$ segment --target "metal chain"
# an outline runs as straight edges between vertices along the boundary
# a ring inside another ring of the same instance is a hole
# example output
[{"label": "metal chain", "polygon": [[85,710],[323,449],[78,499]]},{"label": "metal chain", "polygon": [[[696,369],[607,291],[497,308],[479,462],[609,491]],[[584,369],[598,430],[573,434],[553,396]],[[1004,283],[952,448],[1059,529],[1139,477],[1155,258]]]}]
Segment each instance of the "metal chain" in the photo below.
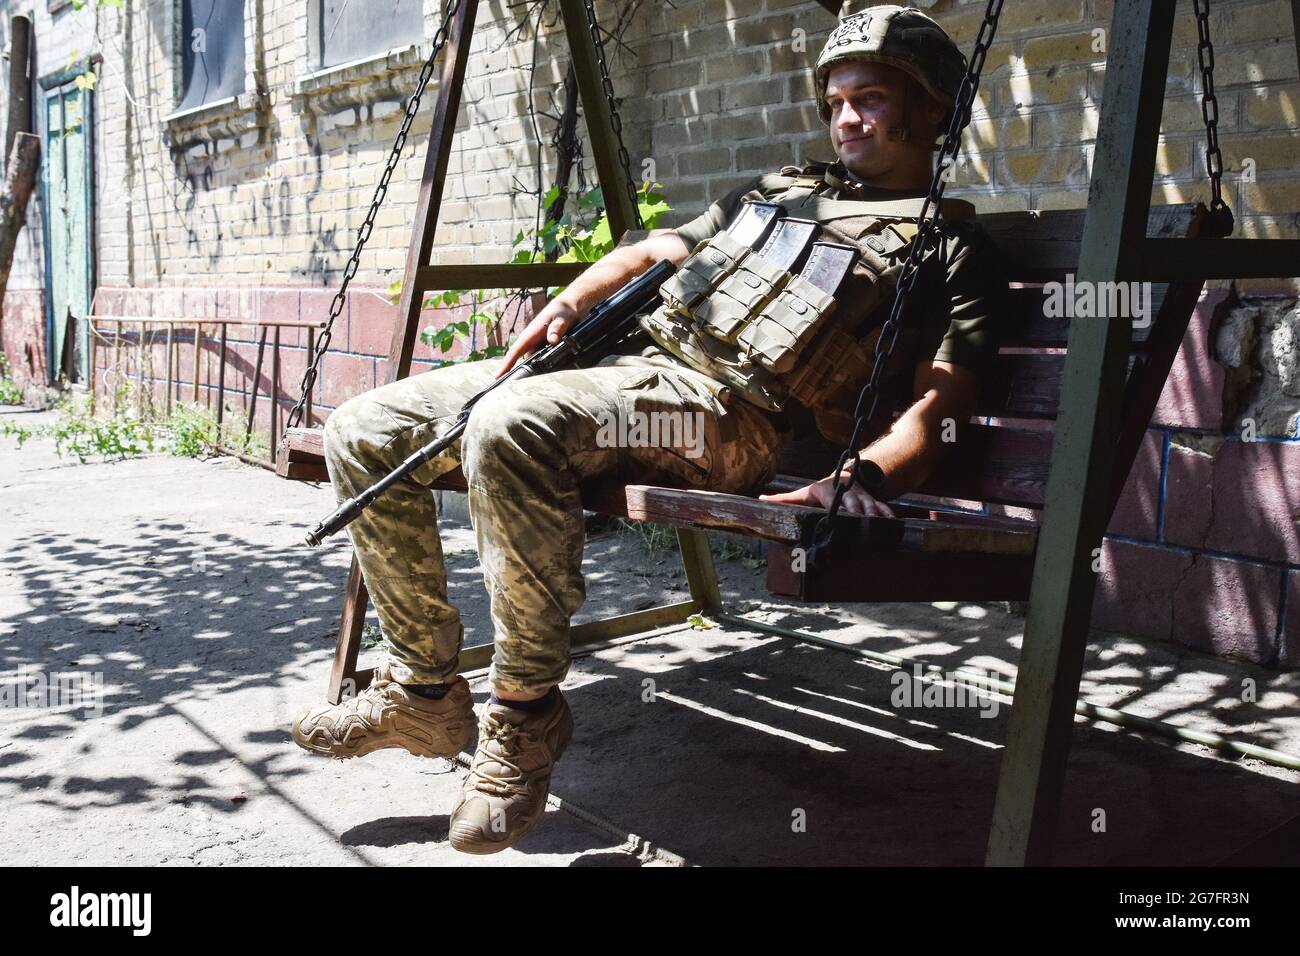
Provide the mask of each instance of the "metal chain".
[{"label": "metal chain", "polygon": [[307,400],[318,376],[321,362],[329,347],[334,325],[346,303],[347,290],[358,269],[362,252],[370,236],[419,108],[421,99],[433,75],[436,60],[447,40],[449,26],[459,6],[459,0],[447,0],[443,18],[434,36],[432,50],[419,75],[414,92],[407,103],[404,118],[377,186],[366,218],[358,231],[355,247],[348,261],[340,287],[331,304],[327,321],[316,343],[315,351],[301,381],[299,398],[287,417],[281,441],[290,429],[301,423]]},{"label": "metal chain", "polygon": [[593,0],[584,0],[584,4],[588,29],[592,39],[603,88],[611,118],[611,124],[617,140],[618,156],[625,178],[625,184],[631,206],[634,228],[641,230],[644,226],[640,213],[638,198],[638,191],[632,176],[630,156],[623,140],[621,119],[617,109],[614,90],[600,37]]},{"label": "metal chain", "polygon": [[[902,317],[919,275],[920,261],[938,222],[949,162],[955,163],[962,135],[970,120],[971,108],[988,50],[995,36],[1003,0],[989,0],[945,136],[929,191],[918,218],[918,231],[900,273],[890,314],[881,327],[875,348],[873,368],[855,406],[853,432],[838,461],[833,486],[834,495],[828,513],[817,522],[807,554],[810,565],[815,563],[817,552],[830,545],[834,536],[835,524],[845,494],[854,481],[871,488],[858,448],[867,424],[875,415],[880,396],[880,383],[896,344]],[[849,480],[843,480],[844,471],[851,459],[853,463]]]},{"label": "metal chain", "polygon": [[1214,49],[1211,41],[1209,19],[1209,0],[1194,0],[1198,34],[1198,56],[1201,75],[1202,93],[1201,109],[1207,137],[1205,160],[1211,184],[1211,201],[1210,208],[1211,222],[1216,223],[1225,236],[1232,231],[1232,213],[1222,196],[1223,159],[1220,151],[1217,126],[1219,116],[1217,99],[1214,88]]}]

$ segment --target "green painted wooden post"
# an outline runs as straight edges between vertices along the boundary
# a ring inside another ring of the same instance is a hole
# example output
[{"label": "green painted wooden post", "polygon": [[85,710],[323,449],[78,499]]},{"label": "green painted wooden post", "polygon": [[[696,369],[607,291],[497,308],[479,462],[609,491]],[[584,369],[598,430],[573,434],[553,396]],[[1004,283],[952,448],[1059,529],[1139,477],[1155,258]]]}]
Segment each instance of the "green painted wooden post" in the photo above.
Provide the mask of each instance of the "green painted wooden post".
[{"label": "green painted wooden post", "polygon": [[615,244],[635,221],[635,211],[624,187],[625,177],[618,158],[618,140],[613,127],[613,119],[605,95],[597,63],[595,47],[591,37],[582,0],[559,0],[595,163],[605,202],[613,239]]},{"label": "green painted wooden post", "polygon": [[[1131,330],[1127,317],[1072,320],[1062,384],[1062,395],[1007,744],[1002,763],[986,860],[989,865],[1044,864],[1050,860],[1096,583],[1092,559],[1104,532]],[[1106,77],[1077,282],[1129,280],[1145,238],[1174,12],[1174,0],[1116,0],[1110,31]]]},{"label": "green painted wooden post", "polygon": [[678,528],[676,532],[683,565],[692,599],[699,602],[703,611],[712,611],[721,607],[721,594],[707,532],[699,529]]}]

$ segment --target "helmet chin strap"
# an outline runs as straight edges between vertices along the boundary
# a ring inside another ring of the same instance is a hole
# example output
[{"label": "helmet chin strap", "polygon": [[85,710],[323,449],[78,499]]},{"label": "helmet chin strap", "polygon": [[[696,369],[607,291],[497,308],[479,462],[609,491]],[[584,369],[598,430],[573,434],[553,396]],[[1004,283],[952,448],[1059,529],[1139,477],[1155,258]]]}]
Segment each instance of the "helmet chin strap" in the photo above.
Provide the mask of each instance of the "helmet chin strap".
[{"label": "helmet chin strap", "polygon": [[[910,126],[899,126],[886,129],[886,137],[889,141],[904,142],[911,141],[911,131]],[[906,122],[910,123],[910,111],[912,87],[914,82],[911,77],[907,76],[904,86],[904,96],[901,114]]]}]

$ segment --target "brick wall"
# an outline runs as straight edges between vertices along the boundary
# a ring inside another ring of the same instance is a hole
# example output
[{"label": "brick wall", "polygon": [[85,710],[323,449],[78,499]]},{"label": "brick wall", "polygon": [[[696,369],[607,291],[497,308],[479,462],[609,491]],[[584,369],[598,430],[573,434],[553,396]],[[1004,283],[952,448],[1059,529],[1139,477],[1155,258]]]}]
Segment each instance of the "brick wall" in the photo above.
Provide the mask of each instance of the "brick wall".
[{"label": "brick wall", "polygon": [[[767,0],[764,12],[724,21],[712,12],[721,4],[679,3],[653,18],[645,61],[649,114],[658,120],[652,132],[652,154],[672,184],[671,196],[692,209],[756,172],[790,161],[834,158],[825,131],[812,107],[809,70],[834,20],[815,3]],[[1103,0],[1038,1],[1005,6],[997,38],[990,51],[951,194],[972,200],[981,211],[1084,207],[1105,71],[1104,64],[1112,7]],[[1244,236],[1300,237],[1300,163],[1295,138],[1300,122],[1300,94],[1288,2],[1219,2],[1213,5],[1212,26],[1216,52],[1216,84],[1228,198]],[[1196,58],[1196,26],[1189,5],[1174,31],[1152,202],[1174,203],[1208,198]],[[983,15],[983,1],[917,3],[938,20],[964,50],[969,50]],[[1297,284],[1245,283],[1242,290],[1296,293]],[[796,29],[807,30],[806,43],[797,43]]]},{"label": "brick wall", "polygon": [[3,319],[0,323],[0,346],[6,359],[8,376],[26,390],[44,383],[47,366],[45,324],[45,303],[43,289],[9,288],[5,294]]},{"label": "brick wall", "polygon": [[[1096,626],[1172,640],[1202,650],[1289,669],[1300,667],[1300,604],[1296,603],[1300,574],[1300,439],[1294,414],[1275,414],[1261,386],[1268,380],[1264,375],[1233,402],[1224,403],[1224,353],[1236,316],[1251,312],[1246,328],[1268,327],[1279,307],[1264,299],[1238,301],[1229,290],[1218,290],[1205,295],[1194,316],[1103,543],[1102,572],[1093,609]],[[1300,325],[1300,317],[1289,307],[1292,329]]]},{"label": "brick wall", "polygon": [[[170,0],[131,3],[131,11],[36,7],[38,56],[44,73],[76,52],[102,54],[96,105],[97,263],[101,306],[237,317],[228,382],[236,409],[248,390],[259,321],[323,317],[401,117],[400,93],[413,85],[422,49],[323,76],[310,75],[307,3],[247,0],[249,81],[263,93],[245,115],[198,133],[164,120],[175,104],[176,10]],[[1299,280],[1210,282],[1110,535],[1097,608],[1100,623],[1290,667],[1300,656],[1297,442],[1300,384],[1284,367]],[[792,161],[832,158],[829,141],[812,105],[809,68],[835,20],[810,0],[679,0],[644,4],[612,61],[634,169],[665,184],[675,225],[742,180]],[[1095,139],[1111,10],[1109,0],[1035,0],[1006,5],[951,191],[985,211],[1084,206]],[[559,23],[517,32],[524,4],[502,0],[481,7],[434,259],[438,262],[502,261],[516,232],[532,224],[536,201],[522,192],[551,182],[551,122],[539,119],[540,147],[522,108],[556,109],[567,47]],[[1243,236],[1300,238],[1300,90],[1287,0],[1215,0],[1213,15],[1225,188]],[[393,310],[382,291],[401,274],[436,82],[414,128],[336,333],[316,403],[322,411],[383,379]],[[1193,20],[1188,3],[1175,27],[1152,200],[1173,203],[1207,198]],[[20,248],[6,311],[6,349],[43,283],[38,210]],[[984,10],[983,0],[920,0],[967,50]],[[306,357],[300,332],[284,338],[281,401],[288,402]],[[199,375],[205,395],[215,370],[209,342]],[[438,20],[435,0],[426,0],[426,39]],[[1256,443],[1241,440],[1245,420],[1257,421]],[[599,3],[603,24],[626,4]],[[182,394],[193,359],[177,359]],[[0,1],[6,15],[24,5]]]},{"label": "brick wall", "polygon": [[[329,81],[305,93],[308,3],[268,0],[246,3],[251,61],[267,93],[259,125],[238,136],[219,132],[178,150],[164,119],[175,103],[174,3],[152,0],[127,15],[112,9],[36,9],[40,72],[61,66],[73,52],[102,54],[97,91],[97,269],[106,286],[205,285],[332,287],[338,279],[401,117],[397,92],[413,84],[419,57],[369,67],[341,94]],[[613,54],[634,166],[665,183],[678,223],[739,181],[787,162],[831,158],[828,138],[811,104],[808,68],[835,20],[816,3],[767,0],[739,9],[721,0],[677,0],[674,6],[645,4],[628,35],[629,50]],[[1104,71],[1102,64],[1111,6],[1103,0],[1038,0],[1006,7],[952,190],[987,210],[1084,206]],[[435,261],[501,261],[516,233],[532,223],[534,201],[516,189],[536,187],[539,150],[521,116],[535,47],[531,32],[505,39],[518,24],[521,5],[488,3],[481,8]],[[1228,194],[1244,235],[1299,236],[1300,176],[1293,142],[1300,122],[1300,92],[1286,0],[1219,0],[1214,6],[1220,111]],[[1175,30],[1154,199],[1173,203],[1206,197],[1192,17],[1186,15]],[[431,109],[421,111],[356,281],[380,289],[400,276]],[[533,102],[552,106],[567,44],[553,23],[537,39]],[[921,4],[969,48],[984,3],[935,0]],[[43,283],[37,214],[18,260],[14,287],[35,288]],[[1293,281],[1278,290],[1243,283],[1242,292],[1296,292]],[[427,33],[438,18],[429,0]],[[21,6],[0,1],[6,14]],[[552,126],[541,120],[544,142]]]}]

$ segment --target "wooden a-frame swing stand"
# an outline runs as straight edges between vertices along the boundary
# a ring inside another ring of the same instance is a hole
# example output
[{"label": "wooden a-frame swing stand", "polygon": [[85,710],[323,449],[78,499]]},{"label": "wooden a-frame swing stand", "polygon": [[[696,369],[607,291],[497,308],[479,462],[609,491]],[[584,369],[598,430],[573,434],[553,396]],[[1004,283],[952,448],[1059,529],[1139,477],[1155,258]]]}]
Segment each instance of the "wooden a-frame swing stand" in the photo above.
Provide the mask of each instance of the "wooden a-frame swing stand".
[{"label": "wooden a-frame swing stand", "polygon": [[[835,648],[834,642],[735,616],[722,606],[706,529],[723,529],[767,540],[769,591],[803,601],[906,601],[1030,599],[986,860],[992,866],[1049,862],[1094,596],[1093,560],[1206,279],[1292,276],[1300,259],[1300,240],[1231,240],[1208,234],[1205,206],[1188,204],[1150,208],[1150,194],[1176,0],[1116,0],[1111,28],[1107,72],[1087,210],[992,214],[978,217],[1003,250],[1014,283],[999,369],[982,393],[979,415],[946,463],[918,490],[927,495],[1042,509],[1041,523],[899,505],[897,519],[843,517],[855,530],[848,552],[832,569],[796,572],[790,557],[823,511],[766,503],[750,497],[668,488],[603,484],[584,489],[586,508],[676,527],[690,599],[573,627],[573,644],[591,643],[680,623],[702,611],[724,623]],[[584,264],[429,266],[478,0],[461,0],[450,29],[389,362],[390,381],[408,375],[425,293],[449,288],[529,288],[569,283]],[[636,218],[621,180],[609,105],[602,93],[595,45],[584,20],[582,0],[560,3],[612,234],[623,237]],[[1149,328],[1133,330],[1128,320],[1045,319],[1042,283],[1062,280],[1071,272],[1078,282],[1152,281],[1157,315]],[[371,678],[355,665],[369,596],[354,556],[329,686],[331,702]],[[325,481],[321,431],[295,428],[280,449],[276,471],[291,479]],[[803,447],[783,456],[776,487],[791,487],[827,473],[838,449]],[[486,665],[491,645],[462,652],[463,670]],[[438,482],[443,489],[465,487],[458,470]],[[1025,419],[1056,420],[1053,429],[1023,427]]]}]

